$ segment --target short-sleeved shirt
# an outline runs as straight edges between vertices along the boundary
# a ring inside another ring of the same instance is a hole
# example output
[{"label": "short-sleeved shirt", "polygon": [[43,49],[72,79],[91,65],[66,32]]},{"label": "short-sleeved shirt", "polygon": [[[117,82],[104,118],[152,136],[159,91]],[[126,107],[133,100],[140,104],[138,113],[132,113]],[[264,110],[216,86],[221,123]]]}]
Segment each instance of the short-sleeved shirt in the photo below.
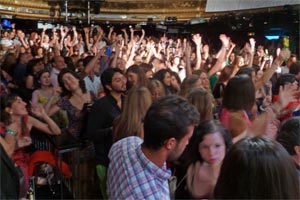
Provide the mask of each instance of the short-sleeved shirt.
[{"label": "short-sleeved shirt", "polygon": [[149,160],[144,154],[141,149],[141,144],[143,141],[140,137],[132,136],[123,139],[115,143],[112,147],[109,153],[110,164],[109,165],[107,179],[107,190],[109,199],[162,199],[170,199],[168,181],[172,173],[166,167],[165,163],[163,167],[159,167]]}]

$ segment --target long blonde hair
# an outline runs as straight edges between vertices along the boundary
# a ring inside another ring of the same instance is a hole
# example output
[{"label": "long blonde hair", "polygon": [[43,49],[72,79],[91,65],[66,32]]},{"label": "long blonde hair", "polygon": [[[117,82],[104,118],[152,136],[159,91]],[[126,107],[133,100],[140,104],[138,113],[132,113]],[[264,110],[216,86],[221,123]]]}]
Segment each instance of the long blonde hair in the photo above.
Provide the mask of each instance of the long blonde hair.
[{"label": "long blonde hair", "polygon": [[131,88],[126,97],[124,106],[122,112],[120,116],[116,118],[113,124],[113,142],[129,136],[137,136],[143,138],[144,134],[143,127],[143,119],[148,109],[152,103],[151,92],[145,87],[135,86]]}]

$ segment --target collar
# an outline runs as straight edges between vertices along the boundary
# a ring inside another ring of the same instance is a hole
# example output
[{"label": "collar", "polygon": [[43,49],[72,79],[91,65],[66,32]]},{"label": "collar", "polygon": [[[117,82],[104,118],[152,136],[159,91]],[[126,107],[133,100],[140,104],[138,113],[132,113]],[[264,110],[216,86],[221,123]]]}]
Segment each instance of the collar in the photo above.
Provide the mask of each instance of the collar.
[{"label": "collar", "polygon": [[139,145],[136,150],[137,156],[141,163],[142,168],[149,170],[151,174],[162,181],[164,181],[168,180],[171,176],[171,171],[167,169],[166,162],[163,164],[162,168],[161,168],[156,165],[145,156],[141,149],[141,145]]}]

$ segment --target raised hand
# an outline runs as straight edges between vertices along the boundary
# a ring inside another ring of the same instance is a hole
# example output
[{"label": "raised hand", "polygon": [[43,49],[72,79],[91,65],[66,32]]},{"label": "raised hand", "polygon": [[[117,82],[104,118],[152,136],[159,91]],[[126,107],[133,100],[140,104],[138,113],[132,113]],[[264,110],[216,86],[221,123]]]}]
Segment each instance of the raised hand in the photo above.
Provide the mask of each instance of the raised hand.
[{"label": "raised hand", "polygon": [[288,59],[291,55],[291,52],[287,49],[283,48],[285,49],[281,49],[280,54],[279,52],[279,57],[284,60],[284,59]]},{"label": "raised hand", "polygon": [[29,146],[32,142],[31,138],[27,136],[23,136],[25,137],[21,137],[17,139],[17,146],[20,148],[27,146]]},{"label": "raised hand", "polygon": [[32,104],[31,102],[31,110],[32,114],[33,114],[38,117],[41,118],[45,117],[45,115],[47,115],[42,105],[38,104]]},{"label": "raised hand", "polygon": [[202,41],[202,36],[201,38],[200,34],[194,34],[193,36],[193,40],[196,45],[199,46],[201,45]]},{"label": "raised hand", "polygon": [[219,39],[221,40],[222,44],[223,47],[228,48],[229,46],[229,41],[230,41],[229,37],[228,37],[224,34],[220,34]]},{"label": "raised hand", "polygon": [[289,83],[285,85],[283,86],[285,87],[281,86],[280,85],[279,92],[279,102],[281,106],[281,108],[285,108],[288,104],[288,103],[296,100],[295,93],[296,95],[297,90],[292,83]]}]

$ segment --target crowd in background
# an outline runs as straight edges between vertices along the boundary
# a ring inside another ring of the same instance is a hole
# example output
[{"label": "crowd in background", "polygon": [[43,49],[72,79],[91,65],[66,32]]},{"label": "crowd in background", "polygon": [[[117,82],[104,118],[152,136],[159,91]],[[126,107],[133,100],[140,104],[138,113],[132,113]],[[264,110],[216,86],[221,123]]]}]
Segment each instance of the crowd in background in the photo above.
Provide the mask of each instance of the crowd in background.
[{"label": "crowd in background", "polygon": [[[81,189],[80,198],[94,198],[90,186],[99,188],[102,198],[117,198],[115,180],[117,162],[114,158],[124,139],[133,136],[141,138],[135,144],[140,143],[146,137],[144,143],[151,141],[149,149],[157,141],[159,147],[161,138],[155,134],[150,138],[151,127],[144,124],[146,114],[151,105],[169,96],[176,96],[194,106],[199,114],[194,116],[197,123],[189,143],[178,159],[167,160],[167,166],[177,178],[177,183],[174,189],[164,193],[178,199],[191,198],[299,198],[300,156],[299,142],[300,106],[299,90],[300,70],[299,56],[292,53],[279,42],[274,46],[263,46],[251,38],[240,47],[225,33],[211,39],[220,44],[214,47],[204,41],[202,33],[196,33],[184,38],[168,37],[163,33],[158,39],[153,33],[131,28],[116,31],[112,26],[107,33],[98,25],[87,27],[78,32],[75,26],[60,26],[60,30],[47,28],[47,23],[42,29],[26,34],[13,23],[12,29],[2,31],[0,60],[1,72],[1,145],[8,156],[22,171],[25,177],[22,194],[11,188],[4,198],[25,197],[29,179],[28,164],[32,153],[25,150],[31,143],[30,132],[33,127],[47,134],[58,135],[67,132],[84,143],[80,153]],[[179,123],[185,123],[183,116],[176,116]],[[168,120],[159,122],[168,125]],[[6,179],[1,175],[1,183]],[[178,130],[174,126],[171,132]],[[120,193],[120,198],[126,198]]]}]

